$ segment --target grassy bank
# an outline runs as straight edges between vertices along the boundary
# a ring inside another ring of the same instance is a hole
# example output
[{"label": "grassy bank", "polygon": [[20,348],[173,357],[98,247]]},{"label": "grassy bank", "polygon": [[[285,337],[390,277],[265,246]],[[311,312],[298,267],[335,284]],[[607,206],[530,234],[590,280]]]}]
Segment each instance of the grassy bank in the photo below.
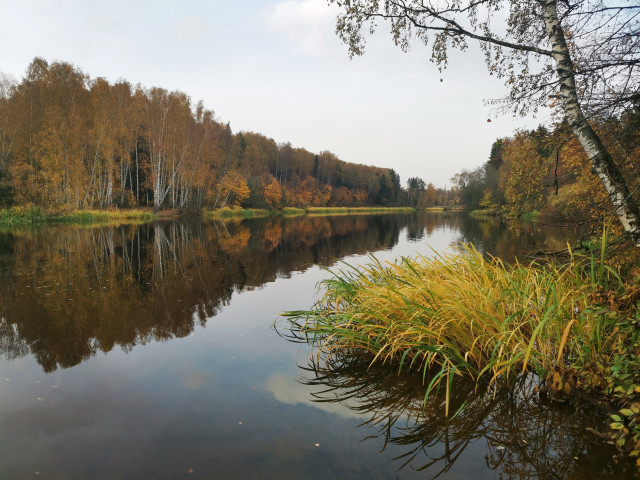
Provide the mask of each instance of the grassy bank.
[{"label": "grassy bank", "polygon": [[291,332],[316,347],[318,354],[364,355],[372,363],[393,364],[398,371],[411,370],[431,379],[425,386],[425,398],[440,388],[446,392],[445,416],[451,416],[449,401],[454,377],[460,375],[471,379],[484,387],[510,386],[524,376],[535,372],[540,393],[559,400],[586,393],[600,396],[621,412],[612,417],[611,431],[607,433],[620,449],[636,456],[640,455],[640,363],[638,300],[640,296],[639,278],[625,288],[613,269],[591,257],[581,259],[574,256],[564,265],[548,262],[509,266],[496,259],[487,259],[470,246],[463,254],[403,259],[395,263],[382,263],[376,260],[363,267],[344,269],[322,283],[323,295],[311,310],[286,312]]},{"label": "grassy bank", "polygon": [[410,207],[306,207],[305,209],[307,214],[312,215],[351,215],[360,214],[383,213],[410,213],[415,211],[415,209]]},{"label": "grassy bank", "polygon": [[232,208],[226,207],[221,209],[210,211],[204,211],[203,216],[206,218],[246,218],[263,217],[273,215],[273,211],[262,209],[254,209]]},{"label": "grassy bank", "polygon": [[245,209],[237,207],[233,208],[226,207],[222,209],[213,211],[205,211],[203,215],[207,218],[244,218],[259,217],[275,215],[292,216],[307,215],[349,215],[379,213],[410,213],[416,210],[409,207],[307,207],[303,208],[291,207],[287,207],[277,210]]},{"label": "grassy bank", "polygon": [[285,207],[278,211],[278,215],[279,214],[286,216],[297,216],[304,215],[307,213],[305,209],[301,208],[293,207]]},{"label": "grassy bank", "polygon": [[145,222],[153,220],[156,216],[152,213],[139,210],[81,210],[65,213],[46,213],[37,207],[12,207],[14,208],[0,210],[0,228],[5,228],[22,227],[45,224],[77,224],[81,225],[96,224],[116,222]]}]

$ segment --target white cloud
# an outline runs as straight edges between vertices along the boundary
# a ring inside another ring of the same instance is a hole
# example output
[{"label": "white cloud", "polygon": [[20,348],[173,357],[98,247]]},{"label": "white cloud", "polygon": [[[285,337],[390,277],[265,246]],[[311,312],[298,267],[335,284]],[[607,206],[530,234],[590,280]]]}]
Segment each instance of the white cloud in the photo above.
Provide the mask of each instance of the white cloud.
[{"label": "white cloud", "polygon": [[322,52],[330,45],[336,43],[333,26],[337,13],[336,7],[328,6],[325,0],[285,0],[278,3],[273,7],[266,11],[263,18],[268,28],[286,36],[292,44],[295,50],[301,53],[318,54]]}]

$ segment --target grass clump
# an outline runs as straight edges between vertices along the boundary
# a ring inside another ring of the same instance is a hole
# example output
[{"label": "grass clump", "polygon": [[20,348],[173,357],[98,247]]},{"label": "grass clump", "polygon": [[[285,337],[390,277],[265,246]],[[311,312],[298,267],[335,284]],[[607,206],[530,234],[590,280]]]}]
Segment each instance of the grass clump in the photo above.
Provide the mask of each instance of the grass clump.
[{"label": "grass clump", "polygon": [[585,277],[583,265],[572,261],[566,265],[540,263],[507,265],[496,258],[486,258],[471,246],[466,246],[462,255],[439,255],[432,257],[403,258],[395,263],[382,263],[375,259],[368,265],[333,273],[333,277],[323,282],[324,295],[310,311],[285,312],[294,331],[324,354],[347,351],[371,356],[371,362],[392,363],[399,369],[419,369],[425,379],[430,374],[425,396],[443,385],[449,397],[454,375],[463,375],[488,385],[511,384],[524,373],[534,371],[543,379],[558,380],[563,391],[569,392],[576,383],[562,382],[572,365],[588,363],[610,344],[614,321],[590,308],[590,297],[596,288]]}]

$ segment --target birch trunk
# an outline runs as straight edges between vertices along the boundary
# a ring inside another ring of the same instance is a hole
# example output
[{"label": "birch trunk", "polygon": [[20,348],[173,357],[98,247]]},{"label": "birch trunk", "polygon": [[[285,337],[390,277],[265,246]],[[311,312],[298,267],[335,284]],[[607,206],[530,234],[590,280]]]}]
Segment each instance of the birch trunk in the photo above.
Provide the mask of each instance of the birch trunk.
[{"label": "birch trunk", "polygon": [[564,32],[558,18],[557,0],[541,0],[540,3],[547,34],[551,42],[552,48],[552,53],[560,83],[559,95],[568,123],[588,156],[592,172],[598,175],[611,199],[617,215],[624,229],[640,248],[640,211],[637,204],[633,198],[623,175],[599,137],[587,121],[579,104],[574,73],[574,66],[569,49],[567,45]]}]

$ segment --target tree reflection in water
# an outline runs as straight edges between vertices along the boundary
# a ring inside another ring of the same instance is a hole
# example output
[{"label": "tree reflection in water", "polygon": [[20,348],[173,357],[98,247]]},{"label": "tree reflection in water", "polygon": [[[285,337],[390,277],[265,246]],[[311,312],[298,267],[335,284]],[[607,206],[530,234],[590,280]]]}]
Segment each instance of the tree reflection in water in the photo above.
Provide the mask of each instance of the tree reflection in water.
[{"label": "tree reflection in water", "polygon": [[533,232],[530,237],[513,237],[497,219],[477,221],[465,216],[435,214],[431,215],[383,215],[279,217],[273,218],[186,223],[175,222],[83,228],[64,226],[46,228],[36,232],[0,233],[0,355],[10,359],[32,354],[46,372],[74,366],[101,352],[107,352],[118,346],[128,352],[137,345],[187,336],[199,325],[203,326],[231,301],[234,292],[252,289],[315,265],[329,266],[345,256],[372,252],[397,246],[402,230],[412,243],[424,238],[424,243],[416,244],[416,250],[425,250],[430,236],[438,230],[446,231],[452,243],[461,240],[474,242],[481,249],[504,257],[545,241],[545,232]]},{"label": "tree reflection in water", "polygon": [[304,370],[308,372],[300,381],[318,389],[313,395],[315,402],[338,402],[365,418],[363,424],[377,432],[367,438],[383,438],[383,450],[391,444],[402,447],[405,452],[395,458],[399,463],[399,469],[408,468],[430,474],[429,478],[438,478],[451,470],[458,461],[463,462],[480,449],[484,450],[487,467],[498,475],[488,478],[521,479],[633,478],[636,470],[632,464],[618,463],[614,457],[615,450],[593,434],[590,429],[602,429],[605,416],[584,405],[559,404],[542,399],[533,393],[533,377],[525,378],[514,389],[490,392],[463,378],[456,378],[451,396],[452,411],[459,412],[448,421],[445,417],[445,392],[424,398],[425,389],[421,374],[400,374],[386,366],[370,366],[371,359],[354,352],[334,352],[330,355],[312,356]]},{"label": "tree reflection in water", "polygon": [[31,353],[46,372],[72,367],[102,352],[118,347],[128,352],[138,345],[188,336],[198,325],[203,326],[231,301],[234,292],[253,289],[316,264],[329,265],[345,255],[362,254],[396,245],[405,218],[393,216],[372,218],[360,217],[273,218],[245,221],[236,219],[203,223],[157,222],[153,224],[82,228],[70,227],[50,227],[38,232],[0,233],[0,355],[11,360]]}]

